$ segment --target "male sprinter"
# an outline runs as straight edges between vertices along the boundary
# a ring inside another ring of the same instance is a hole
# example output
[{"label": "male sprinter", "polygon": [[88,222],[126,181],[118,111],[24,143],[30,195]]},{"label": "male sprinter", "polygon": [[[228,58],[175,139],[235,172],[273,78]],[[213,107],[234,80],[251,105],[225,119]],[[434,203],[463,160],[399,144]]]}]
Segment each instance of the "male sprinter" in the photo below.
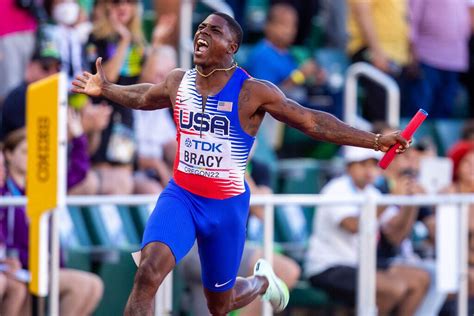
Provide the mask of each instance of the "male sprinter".
[{"label": "male sprinter", "polygon": [[253,276],[249,278],[236,278],[245,239],[246,225],[249,209],[249,191],[244,179],[247,158],[260,124],[266,112],[280,120],[316,139],[339,144],[386,150],[397,142],[401,144],[399,152],[403,151],[410,145],[397,133],[377,135],[350,127],[329,114],[307,109],[289,99],[273,84],[253,78],[235,64],[234,58],[242,39],[242,29],[234,19],[222,13],[212,13],[200,24],[194,38],[194,69],[186,71],[179,69],[173,70],[161,84],[144,84],[121,86],[110,83],[105,76],[101,64],[101,58],[96,59],[97,73],[93,75],[86,72],[74,82],[74,91],[92,96],[102,96],[132,109],[151,110],[173,107],[177,131],[178,149],[175,162],[173,178],[160,196],[155,209],[148,221],[143,239],[140,263],[135,278],[134,285],[125,310],[126,315],[151,315],[152,303],[155,293],[165,277],[191,248],[197,237],[202,268],[202,279],[210,313],[215,316],[220,316],[246,305],[260,295],[269,300],[275,311],[282,311],[288,303],[289,295],[285,284],[276,277],[270,265],[264,259],[257,262]]}]

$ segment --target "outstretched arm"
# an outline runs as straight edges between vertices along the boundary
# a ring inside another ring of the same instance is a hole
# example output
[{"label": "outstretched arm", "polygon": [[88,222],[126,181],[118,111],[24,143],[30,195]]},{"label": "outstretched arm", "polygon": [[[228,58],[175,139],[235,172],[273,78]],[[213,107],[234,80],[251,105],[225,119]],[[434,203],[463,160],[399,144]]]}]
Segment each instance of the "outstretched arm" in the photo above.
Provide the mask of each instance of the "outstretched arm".
[{"label": "outstretched arm", "polygon": [[[330,142],[341,145],[346,145],[369,148],[376,148],[376,134],[354,128],[341,121],[332,115],[325,112],[313,110],[303,107],[294,101],[288,98],[274,85],[265,81],[255,81],[255,85],[261,85],[260,87],[256,86],[254,90],[258,95],[261,104],[260,109],[270,113],[274,118],[300,130],[314,139]],[[381,136],[378,141],[379,149],[386,152],[391,146],[398,142],[406,148],[410,145],[404,138],[400,136],[399,132],[393,133]],[[402,147],[400,151],[404,151]]]},{"label": "outstretched arm", "polygon": [[108,81],[103,70],[100,57],[96,60],[97,73],[93,75],[85,71],[83,75],[79,75],[73,83],[73,87],[72,91],[78,93],[83,93],[95,97],[103,97],[129,108],[147,110],[151,110],[169,107],[172,105],[171,98],[173,97],[171,92],[175,89],[183,74],[182,70],[177,69],[170,72],[164,82],[155,85],[146,83],[124,86],[114,84]]}]

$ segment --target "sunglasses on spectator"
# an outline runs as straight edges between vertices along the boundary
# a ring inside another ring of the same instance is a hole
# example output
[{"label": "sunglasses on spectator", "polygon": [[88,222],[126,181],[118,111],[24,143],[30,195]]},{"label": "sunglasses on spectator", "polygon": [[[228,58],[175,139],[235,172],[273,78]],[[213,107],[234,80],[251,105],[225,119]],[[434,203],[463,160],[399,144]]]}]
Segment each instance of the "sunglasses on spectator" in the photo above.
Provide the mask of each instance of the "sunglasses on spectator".
[{"label": "sunglasses on spectator", "polygon": [[110,3],[114,4],[118,4],[127,3],[134,4],[138,3],[138,0],[110,0]]}]

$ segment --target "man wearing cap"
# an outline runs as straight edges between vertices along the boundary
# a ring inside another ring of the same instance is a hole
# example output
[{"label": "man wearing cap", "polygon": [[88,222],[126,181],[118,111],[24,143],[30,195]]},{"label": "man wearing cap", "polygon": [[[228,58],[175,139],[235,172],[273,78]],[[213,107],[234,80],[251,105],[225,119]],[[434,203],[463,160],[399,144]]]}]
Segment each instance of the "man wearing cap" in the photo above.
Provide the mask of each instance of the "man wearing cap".
[{"label": "man wearing cap", "polygon": [[[91,104],[86,115],[82,117],[70,108],[68,115],[68,151],[67,188],[69,194],[93,194],[97,192],[98,182],[96,174],[91,171],[89,155],[90,149],[94,147],[89,145],[89,139],[100,139],[100,134],[104,128],[99,126],[104,119],[107,123],[110,112],[105,113],[104,107],[92,107]],[[61,62],[59,52],[53,42],[49,41],[42,41],[39,44],[27,68],[24,82],[9,93],[1,109],[0,142],[3,142],[8,134],[25,126],[26,112],[26,97],[28,86],[33,83],[59,72],[61,68]],[[87,120],[91,114],[96,115],[96,120]],[[88,121],[87,127],[81,123]],[[81,114],[86,112],[85,107]],[[0,179],[1,184],[4,179]]]},{"label": "man wearing cap", "polygon": [[[313,286],[324,289],[333,298],[343,302],[350,306],[354,306],[356,297],[358,256],[358,229],[361,206],[354,205],[320,206],[314,218],[313,230],[305,262],[305,273]],[[367,149],[354,147],[344,147],[344,154],[346,169],[346,173],[326,184],[321,191],[322,195],[342,197],[347,197],[363,195],[380,195],[379,191],[374,187],[373,183],[378,173],[377,162],[380,157],[379,153]],[[427,274],[424,282],[415,285],[409,284],[397,270],[391,267],[377,270],[376,281],[376,295],[377,306],[380,314],[389,314],[394,311],[398,315],[413,315],[421,301],[428,286],[429,278]],[[420,292],[422,295],[413,295]]]},{"label": "man wearing cap", "polygon": [[28,85],[34,82],[45,78],[60,71],[61,64],[60,59],[59,52],[52,47],[48,46],[45,46],[37,49],[27,67],[24,82],[12,90],[7,96],[3,104],[0,132],[0,140],[2,141],[8,133],[17,129],[25,126],[26,93]]}]

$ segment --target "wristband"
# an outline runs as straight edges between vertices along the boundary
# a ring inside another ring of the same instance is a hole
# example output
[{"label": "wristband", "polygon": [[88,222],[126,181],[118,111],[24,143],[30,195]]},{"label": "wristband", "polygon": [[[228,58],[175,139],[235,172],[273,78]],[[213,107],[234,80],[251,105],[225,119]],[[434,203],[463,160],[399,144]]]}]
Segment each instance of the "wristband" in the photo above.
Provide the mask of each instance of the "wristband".
[{"label": "wristband", "polygon": [[381,136],[382,136],[381,134],[377,134],[375,135],[374,144],[374,149],[375,151],[379,151],[380,149],[380,145],[379,141]]}]

